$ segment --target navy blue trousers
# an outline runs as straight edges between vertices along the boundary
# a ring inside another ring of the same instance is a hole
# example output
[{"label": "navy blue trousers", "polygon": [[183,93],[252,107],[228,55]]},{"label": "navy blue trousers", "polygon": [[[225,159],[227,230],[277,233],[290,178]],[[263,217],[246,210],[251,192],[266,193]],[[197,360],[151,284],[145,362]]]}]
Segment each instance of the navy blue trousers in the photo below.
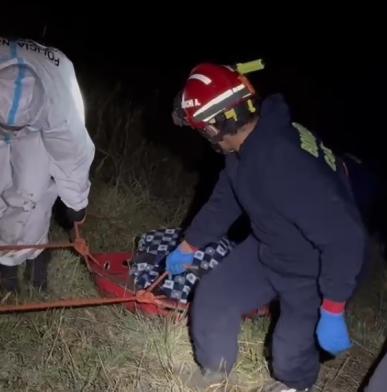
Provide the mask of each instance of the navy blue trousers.
[{"label": "navy blue trousers", "polygon": [[230,372],[237,359],[238,351],[238,336],[244,315],[268,303],[277,297],[280,303],[280,316],[274,330],[272,346],[272,360],[273,376],[290,387],[300,389],[312,386],[316,381],[319,371],[319,355],[315,338],[315,330],[319,315],[320,299],[316,280],[307,278],[285,277],[267,268],[258,259],[258,242],[251,236],[233,250],[215,270],[202,277],[197,287],[192,305],[191,322],[191,331],[196,359],[202,368],[214,370],[220,369]]}]

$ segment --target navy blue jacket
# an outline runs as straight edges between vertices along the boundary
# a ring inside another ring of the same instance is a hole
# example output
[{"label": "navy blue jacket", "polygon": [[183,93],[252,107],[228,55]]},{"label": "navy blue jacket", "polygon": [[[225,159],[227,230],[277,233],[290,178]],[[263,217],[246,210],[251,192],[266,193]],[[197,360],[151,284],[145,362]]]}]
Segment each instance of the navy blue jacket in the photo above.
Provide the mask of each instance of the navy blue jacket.
[{"label": "navy blue jacket", "polygon": [[190,244],[200,247],[221,237],[243,211],[250,219],[253,234],[258,241],[259,260],[272,270],[291,276],[318,278],[322,294],[325,298],[335,301],[345,301],[350,297],[356,285],[356,280],[364,259],[366,240],[366,234],[341,161],[317,138],[305,128],[291,122],[289,110],[281,95],[273,95],[263,102],[260,118],[255,128],[242,145],[238,154],[233,153],[226,156],[225,168],[221,173],[212,195],[194,219],[187,231],[185,238]]}]

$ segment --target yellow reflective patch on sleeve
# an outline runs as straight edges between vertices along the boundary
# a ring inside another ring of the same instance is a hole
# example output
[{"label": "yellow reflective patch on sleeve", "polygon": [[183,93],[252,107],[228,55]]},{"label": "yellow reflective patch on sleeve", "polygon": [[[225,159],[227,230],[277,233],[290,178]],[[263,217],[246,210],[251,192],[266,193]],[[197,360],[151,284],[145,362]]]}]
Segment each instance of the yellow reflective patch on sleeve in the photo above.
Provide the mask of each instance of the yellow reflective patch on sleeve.
[{"label": "yellow reflective patch on sleeve", "polygon": [[323,153],[324,159],[325,161],[332,170],[335,171],[337,170],[336,159],[335,155],[332,150],[327,147],[321,141],[319,146],[318,145],[316,137],[306,128],[300,124],[294,122],[292,124],[297,130],[299,134],[300,138],[300,144],[301,148],[316,158],[320,157],[319,156],[319,147],[320,147]]},{"label": "yellow reflective patch on sleeve", "polygon": [[316,138],[309,130],[300,124],[296,123],[292,123],[292,125],[296,128],[299,133],[300,138],[301,148],[306,151],[312,155],[316,158],[319,156],[319,151]]},{"label": "yellow reflective patch on sleeve", "polygon": [[320,145],[321,148],[324,153],[324,158],[326,163],[330,166],[333,171],[336,171],[337,169],[336,162],[336,158],[332,150],[327,147],[321,142]]}]

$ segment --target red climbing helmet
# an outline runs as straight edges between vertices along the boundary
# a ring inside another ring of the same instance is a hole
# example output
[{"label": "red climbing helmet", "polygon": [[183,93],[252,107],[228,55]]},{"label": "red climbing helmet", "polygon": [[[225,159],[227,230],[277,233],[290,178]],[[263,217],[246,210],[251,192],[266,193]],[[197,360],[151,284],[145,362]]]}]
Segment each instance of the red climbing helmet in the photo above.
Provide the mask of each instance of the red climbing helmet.
[{"label": "red climbing helmet", "polygon": [[241,102],[246,101],[251,97],[255,96],[255,90],[245,76],[228,66],[204,63],[197,66],[192,70],[183,89],[181,96],[181,105],[184,115],[184,119],[191,127],[199,129],[204,129],[218,114],[226,112],[236,106]]}]

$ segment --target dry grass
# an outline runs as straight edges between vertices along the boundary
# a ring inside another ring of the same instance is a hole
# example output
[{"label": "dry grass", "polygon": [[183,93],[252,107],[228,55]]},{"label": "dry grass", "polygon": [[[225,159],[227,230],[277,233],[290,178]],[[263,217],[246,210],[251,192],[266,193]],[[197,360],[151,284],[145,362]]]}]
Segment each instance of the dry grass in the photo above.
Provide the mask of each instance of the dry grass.
[{"label": "dry grass", "polygon": [[[54,311],[17,315],[4,315],[0,317],[0,354],[2,361],[0,372],[0,391],[7,391],[166,391],[189,391],[183,384],[180,376],[196,369],[186,324],[174,318],[149,318],[143,315],[129,313],[120,306],[105,306],[101,307]],[[168,212],[155,209],[157,202],[134,188],[129,192],[99,184],[94,189],[89,220],[85,230],[94,248],[106,250],[124,250],[131,246],[133,236],[151,228],[176,224],[180,218],[178,213],[171,218]],[[372,324],[371,319],[358,312],[352,318],[352,330],[358,345],[348,354],[324,365],[317,391],[329,392],[340,391],[356,391],[382,342],[385,333],[380,331],[382,318],[371,312],[378,324]],[[240,358],[235,369],[240,385],[235,391],[259,391],[268,374],[267,365],[263,355],[263,343],[268,327],[268,320],[260,319],[245,321],[240,338]],[[86,269],[75,255],[60,250],[55,256],[50,268],[50,298],[82,297],[98,295]],[[18,300],[22,302],[49,299],[31,290],[26,290]],[[362,303],[363,295],[355,306],[360,306],[359,310],[370,312]],[[64,236],[58,228],[53,233],[54,238]],[[381,305],[384,311],[384,301]]]},{"label": "dry grass", "polygon": [[[179,377],[179,373],[195,369],[190,344],[185,326],[168,319],[148,319],[143,316],[129,314],[115,307],[106,308],[58,311],[35,315],[13,317],[8,315],[1,323],[2,330],[1,339],[2,368],[0,374],[0,386],[2,391],[186,391]],[[254,340],[244,342],[242,346],[245,351],[237,370],[240,375],[249,375],[250,386],[259,385],[265,368],[260,359],[260,347],[255,336]]]},{"label": "dry grass", "polygon": [[[148,318],[143,315],[129,313],[120,306],[106,306],[83,309],[59,310],[19,315],[4,315],[0,317],[0,355],[2,359],[0,374],[0,391],[189,391],[183,385],[179,375],[192,371],[196,368],[185,322],[179,321],[175,318]],[[132,188],[130,192],[99,184],[94,189],[89,219],[85,230],[93,248],[97,250],[123,250],[131,248],[134,235],[155,227],[176,225],[181,217],[175,208],[174,214],[156,209],[156,201]],[[50,267],[50,294],[46,297],[26,287],[18,302],[23,302],[73,297],[98,296],[87,270],[77,257],[67,251],[57,251]],[[246,387],[260,386],[267,374],[266,364],[262,356],[263,343],[267,322],[259,320],[246,322],[241,335],[241,358],[235,370]],[[61,238],[64,234],[56,227],[53,233],[53,238]],[[15,298],[8,298],[7,302],[14,302]]]}]

